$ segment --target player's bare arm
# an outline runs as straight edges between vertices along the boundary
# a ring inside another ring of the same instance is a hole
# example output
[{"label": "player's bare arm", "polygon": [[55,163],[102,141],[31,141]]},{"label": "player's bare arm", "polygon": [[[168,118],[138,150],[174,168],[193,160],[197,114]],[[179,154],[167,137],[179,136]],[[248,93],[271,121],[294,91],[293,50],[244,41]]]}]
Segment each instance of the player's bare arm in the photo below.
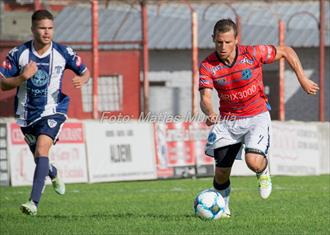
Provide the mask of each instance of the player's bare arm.
[{"label": "player's bare arm", "polygon": [[203,112],[207,117],[206,124],[209,126],[214,125],[217,121],[217,114],[214,112],[212,104],[212,89],[205,88],[200,90],[201,101],[200,102],[200,106]]},{"label": "player's bare arm", "polygon": [[80,76],[76,75],[72,80],[73,86],[76,88],[80,88],[88,81],[90,77],[90,73],[88,69],[87,68],[83,75]]},{"label": "player's bare arm", "polygon": [[277,48],[276,46],[277,53],[275,59],[275,60],[279,60],[281,58],[285,58],[289,64],[290,66],[294,71],[301,86],[307,94],[314,95],[316,95],[319,88],[318,84],[317,84],[308,78],[305,74],[300,61],[297,55],[294,50],[290,47],[284,46],[278,46]]},{"label": "player's bare arm", "polygon": [[18,76],[14,77],[0,79],[1,87],[2,90],[4,91],[13,89],[19,86],[25,81],[31,78],[37,71],[38,70],[37,65],[34,61],[30,61],[24,68],[22,73]]}]

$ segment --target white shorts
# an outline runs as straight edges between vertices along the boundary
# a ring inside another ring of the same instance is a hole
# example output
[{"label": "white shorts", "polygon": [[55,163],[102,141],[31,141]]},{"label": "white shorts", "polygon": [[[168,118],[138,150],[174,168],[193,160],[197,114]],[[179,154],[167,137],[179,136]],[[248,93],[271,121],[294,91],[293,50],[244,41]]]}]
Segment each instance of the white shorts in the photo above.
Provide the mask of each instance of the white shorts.
[{"label": "white shorts", "polygon": [[[215,124],[212,128],[210,132],[208,137],[208,141],[206,145],[205,152],[208,156],[214,157],[214,149],[240,143],[244,144],[245,149],[256,149],[262,152],[266,156],[268,156],[271,139],[271,120],[269,112],[265,112],[255,116],[246,118],[242,118],[234,120],[222,120],[219,124]],[[237,154],[240,155],[241,151]]]}]

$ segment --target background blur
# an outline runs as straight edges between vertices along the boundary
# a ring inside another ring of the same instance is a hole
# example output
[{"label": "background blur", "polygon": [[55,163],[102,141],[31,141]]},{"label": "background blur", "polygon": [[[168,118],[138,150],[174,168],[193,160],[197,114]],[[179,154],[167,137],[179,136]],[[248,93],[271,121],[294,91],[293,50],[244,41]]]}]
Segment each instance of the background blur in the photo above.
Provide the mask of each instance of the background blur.
[{"label": "background blur", "polygon": [[[235,22],[239,19],[241,44],[279,44],[279,19],[284,23],[284,42],[295,49],[301,60],[306,73],[313,81],[320,83],[320,56],[319,39],[320,1],[229,1],[144,1],[147,15],[147,35],[148,59],[143,61],[143,47],[144,43],[142,23],[141,1],[133,0],[109,1],[96,1],[98,5],[98,41],[99,46],[98,81],[98,116],[105,111],[115,114],[127,114],[137,119],[141,111],[147,110],[153,113],[168,113],[176,115],[185,115],[192,110],[192,54],[191,11],[197,12],[197,29],[198,33],[197,46],[198,65],[214,48],[211,37],[214,23],[221,18],[232,18]],[[70,45],[81,55],[87,65],[93,70],[92,37],[92,1],[48,0],[2,0],[0,6],[0,60],[4,59],[9,50],[19,43],[31,38],[31,14],[35,8],[47,8],[55,15],[55,41]],[[308,97],[300,87],[291,69],[286,63],[284,74],[285,120],[319,121],[319,97]],[[65,93],[70,94],[73,103],[70,107],[69,116],[73,118],[93,118],[92,108],[92,80],[81,90],[74,90],[69,79],[72,74],[67,72],[64,87]],[[330,37],[330,1],[323,1],[324,7],[324,88],[323,120],[330,121],[330,73],[329,53]],[[271,114],[273,120],[279,119],[279,64],[264,65],[264,74],[265,92],[269,97],[272,108]],[[0,116],[12,116],[14,91],[0,93]],[[218,106],[217,96],[215,94],[213,103]],[[144,63],[147,63],[148,71],[143,71]],[[147,76],[148,82],[144,83],[144,76]],[[144,95],[148,96],[147,104]],[[198,100],[199,94],[195,94]]]},{"label": "background blur", "polygon": [[[301,59],[306,74],[322,87],[318,96],[308,96],[300,87],[294,74],[284,62],[264,66],[265,92],[270,100],[273,132],[270,168],[273,175],[317,175],[330,173],[329,147],[330,93],[329,55],[330,35],[330,2],[325,0],[313,1],[183,1],[135,1],[21,0],[2,0],[0,6],[0,61],[4,60],[10,49],[31,38],[31,15],[34,10],[44,8],[50,10],[55,16],[55,41],[72,46],[91,70],[92,79],[81,89],[74,89],[71,83],[72,73],[67,71],[64,76],[63,91],[70,96],[69,121],[63,127],[59,142],[52,148],[50,159],[56,163],[65,181],[69,183],[88,182],[98,182],[208,176],[212,176],[214,171],[213,159],[204,155],[204,148],[210,128],[202,122],[187,119],[193,114],[200,113],[198,102],[199,96],[197,87],[199,63],[214,49],[211,36],[214,24],[221,18],[232,18],[239,26],[239,39],[241,44],[285,44],[294,48]],[[17,186],[31,184],[34,165],[31,154],[18,127],[13,119],[15,90],[0,92],[0,184]],[[243,161],[236,161],[232,175],[253,175]],[[214,94],[214,106],[218,106],[218,97]]]}]

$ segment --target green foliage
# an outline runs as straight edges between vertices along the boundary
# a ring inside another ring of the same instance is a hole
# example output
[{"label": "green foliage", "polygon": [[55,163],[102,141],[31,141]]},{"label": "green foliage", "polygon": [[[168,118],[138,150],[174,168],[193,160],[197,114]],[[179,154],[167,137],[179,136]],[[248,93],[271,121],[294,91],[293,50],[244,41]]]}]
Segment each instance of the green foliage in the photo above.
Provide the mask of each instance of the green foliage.
[{"label": "green foliage", "polygon": [[93,184],[67,184],[67,193],[63,197],[54,193],[51,186],[47,186],[39,206],[38,215],[34,217],[23,215],[19,210],[19,205],[27,200],[30,192],[30,187],[0,187],[0,228],[1,234],[80,234],[186,234],[225,234],[245,234],[271,234],[330,234],[330,175],[310,177],[273,177],[273,193],[269,199],[263,200],[258,196],[256,177],[232,177],[231,211],[233,218],[214,221],[204,221],[194,216],[193,211],[193,201],[198,192],[211,186],[212,178],[150,181],[124,182]]}]

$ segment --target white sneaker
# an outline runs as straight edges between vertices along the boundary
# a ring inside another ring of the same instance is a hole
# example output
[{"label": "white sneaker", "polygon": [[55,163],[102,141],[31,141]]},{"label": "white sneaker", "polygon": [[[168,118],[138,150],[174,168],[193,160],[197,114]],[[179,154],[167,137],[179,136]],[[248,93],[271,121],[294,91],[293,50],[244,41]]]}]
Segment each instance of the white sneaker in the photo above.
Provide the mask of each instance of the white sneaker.
[{"label": "white sneaker", "polygon": [[58,174],[54,179],[51,180],[53,188],[55,192],[61,195],[64,195],[65,193],[65,185],[64,183],[59,176]]},{"label": "white sneaker", "polygon": [[31,200],[25,203],[20,206],[20,210],[25,214],[30,215],[37,215],[37,207],[33,201]]},{"label": "white sneaker", "polygon": [[229,186],[229,187],[223,190],[217,190],[222,196],[224,198],[225,204],[225,210],[222,216],[220,217],[225,218],[229,218],[231,217],[231,213],[229,207],[229,203],[231,188],[231,186]]},{"label": "white sneaker", "polygon": [[269,197],[272,191],[272,184],[270,175],[269,171],[268,166],[267,167],[262,173],[258,174],[257,173],[258,185],[259,191],[261,198],[266,199]]}]

